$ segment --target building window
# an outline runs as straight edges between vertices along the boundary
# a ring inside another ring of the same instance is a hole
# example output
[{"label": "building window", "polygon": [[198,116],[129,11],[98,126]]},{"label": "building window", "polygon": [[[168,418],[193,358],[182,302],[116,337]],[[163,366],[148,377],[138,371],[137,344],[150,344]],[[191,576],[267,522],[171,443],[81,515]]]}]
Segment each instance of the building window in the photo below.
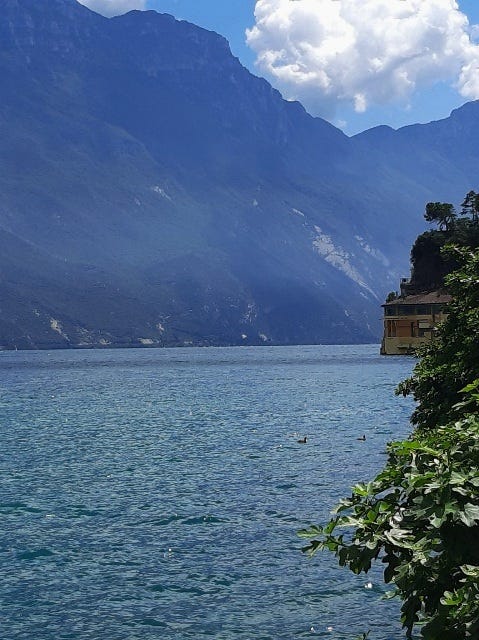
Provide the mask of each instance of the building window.
[{"label": "building window", "polygon": [[396,337],[396,322],[388,319],[387,324],[387,337]]}]

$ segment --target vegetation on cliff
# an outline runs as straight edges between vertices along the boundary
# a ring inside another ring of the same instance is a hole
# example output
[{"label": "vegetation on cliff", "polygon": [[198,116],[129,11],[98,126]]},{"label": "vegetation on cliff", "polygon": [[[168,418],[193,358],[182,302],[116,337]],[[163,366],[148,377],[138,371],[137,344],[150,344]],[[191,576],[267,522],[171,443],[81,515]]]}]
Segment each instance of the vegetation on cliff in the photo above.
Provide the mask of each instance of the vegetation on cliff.
[{"label": "vegetation on cliff", "polygon": [[[425,346],[412,376],[398,387],[397,394],[412,394],[418,404],[412,419],[415,429],[409,440],[389,444],[387,464],[371,482],[355,485],[351,497],[340,502],[331,521],[325,527],[315,526],[299,534],[312,540],[304,550],[311,555],[322,548],[334,552],[341,565],[348,567],[355,573],[367,572],[376,559],[385,564],[384,579],[395,587],[395,592],[402,600],[402,621],[408,636],[418,627],[424,640],[460,640],[479,637],[479,550],[477,543],[479,536],[479,252],[476,247],[447,248],[444,260],[455,263],[457,269],[445,278],[445,284],[453,297],[447,321],[441,327],[437,340]],[[471,228],[477,226],[477,217],[469,223]]]},{"label": "vegetation on cliff", "polygon": [[427,221],[438,226],[438,229],[431,230],[419,235],[413,246],[411,253],[412,274],[410,286],[411,293],[417,293],[443,289],[445,285],[445,277],[459,266],[459,262],[455,259],[455,255],[442,250],[448,245],[475,248],[479,248],[479,194],[471,190],[466,196],[461,206],[461,215],[457,214],[452,204],[448,203],[431,202],[427,204],[424,217]]}]

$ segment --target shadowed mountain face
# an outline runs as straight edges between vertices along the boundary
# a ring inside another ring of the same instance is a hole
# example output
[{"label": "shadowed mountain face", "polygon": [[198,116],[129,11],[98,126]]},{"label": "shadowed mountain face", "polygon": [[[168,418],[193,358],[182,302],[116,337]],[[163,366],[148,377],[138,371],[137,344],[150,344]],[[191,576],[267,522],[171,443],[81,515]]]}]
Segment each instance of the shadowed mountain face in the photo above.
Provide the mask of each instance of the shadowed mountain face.
[{"label": "shadowed mountain face", "polygon": [[423,227],[421,215],[426,200],[456,200],[476,185],[478,104],[472,102],[444,121],[397,131],[380,127],[350,139],[321,119],[311,118],[298,103],[287,102],[266,82],[249,74],[231,54],[226,40],[215,34],[155,12],[136,12],[106,20],[73,0],[3,0],[0,27],[0,347],[109,346],[367,342],[379,338],[379,301],[405,271],[411,241]]}]

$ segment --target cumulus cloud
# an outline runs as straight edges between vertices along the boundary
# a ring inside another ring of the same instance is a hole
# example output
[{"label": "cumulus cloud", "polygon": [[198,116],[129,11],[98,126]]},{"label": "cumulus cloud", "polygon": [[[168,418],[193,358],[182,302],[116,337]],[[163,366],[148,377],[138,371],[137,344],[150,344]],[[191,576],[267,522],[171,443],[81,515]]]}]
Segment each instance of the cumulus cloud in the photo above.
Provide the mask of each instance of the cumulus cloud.
[{"label": "cumulus cloud", "polygon": [[122,14],[132,10],[144,10],[146,7],[146,0],[77,0],[82,4],[86,6],[92,10],[105,16],[110,17]]},{"label": "cumulus cloud", "polygon": [[313,114],[331,117],[338,105],[353,105],[356,112],[364,112],[369,106],[396,103],[406,104],[415,91],[441,81],[450,82],[467,99],[479,99],[479,47],[476,43],[466,15],[460,11],[456,0],[257,0],[255,10],[255,26],[246,32],[247,42],[257,55],[257,66],[290,99],[299,99]]}]

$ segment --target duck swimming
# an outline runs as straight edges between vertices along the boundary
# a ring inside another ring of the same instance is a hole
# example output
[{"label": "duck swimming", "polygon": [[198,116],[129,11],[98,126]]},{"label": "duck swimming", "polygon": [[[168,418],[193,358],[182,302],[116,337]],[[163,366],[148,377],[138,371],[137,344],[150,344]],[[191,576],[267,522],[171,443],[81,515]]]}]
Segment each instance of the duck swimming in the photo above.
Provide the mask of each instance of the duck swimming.
[{"label": "duck swimming", "polygon": [[307,443],[307,437],[305,436],[304,438],[297,440],[297,442],[303,444]]},{"label": "duck swimming", "polygon": [[364,435],[362,436],[357,438],[358,441],[366,441],[366,436]]}]

